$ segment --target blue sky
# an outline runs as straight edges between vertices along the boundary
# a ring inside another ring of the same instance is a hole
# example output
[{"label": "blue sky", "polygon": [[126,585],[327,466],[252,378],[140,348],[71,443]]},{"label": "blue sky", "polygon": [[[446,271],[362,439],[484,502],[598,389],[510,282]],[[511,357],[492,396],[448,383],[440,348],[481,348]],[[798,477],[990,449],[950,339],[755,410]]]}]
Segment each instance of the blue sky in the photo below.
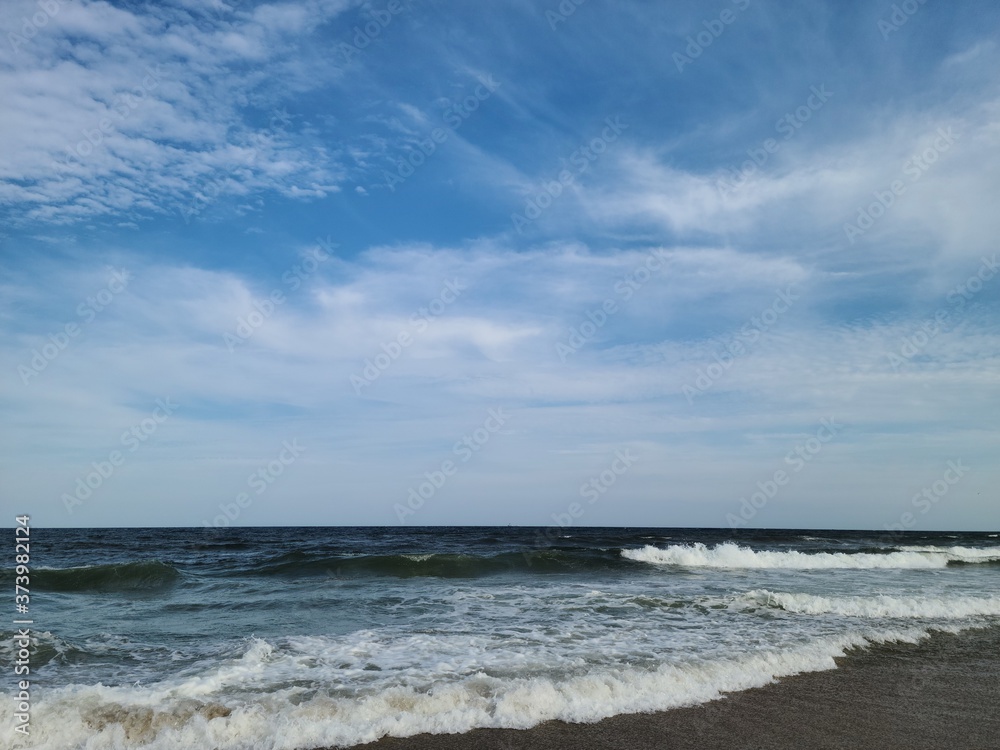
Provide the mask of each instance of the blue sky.
[{"label": "blue sky", "polygon": [[7,1],[0,13],[0,348],[1,508],[49,526],[348,524],[519,524],[949,529],[1000,528],[998,449],[1000,186],[1000,11],[990,2],[722,2],[377,2]]}]

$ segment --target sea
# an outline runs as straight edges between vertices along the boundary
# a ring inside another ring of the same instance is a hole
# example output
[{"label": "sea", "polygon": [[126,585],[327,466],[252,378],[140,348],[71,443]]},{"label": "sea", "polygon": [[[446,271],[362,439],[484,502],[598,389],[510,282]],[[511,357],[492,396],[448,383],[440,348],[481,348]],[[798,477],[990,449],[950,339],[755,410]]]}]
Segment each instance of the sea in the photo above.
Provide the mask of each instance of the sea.
[{"label": "sea", "polygon": [[917,643],[933,632],[988,628],[1000,635],[1000,540],[995,533],[911,533],[729,529],[465,527],[311,528],[31,529],[31,737],[10,733],[16,704],[15,626],[0,621],[0,726],[13,747],[42,749],[259,750],[349,747],[390,736],[463,732],[479,727],[529,728],[545,721],[592,722],[617,714],[656,711],[706,702],[798,673],[836,669],[836,657],[892,642]]}]

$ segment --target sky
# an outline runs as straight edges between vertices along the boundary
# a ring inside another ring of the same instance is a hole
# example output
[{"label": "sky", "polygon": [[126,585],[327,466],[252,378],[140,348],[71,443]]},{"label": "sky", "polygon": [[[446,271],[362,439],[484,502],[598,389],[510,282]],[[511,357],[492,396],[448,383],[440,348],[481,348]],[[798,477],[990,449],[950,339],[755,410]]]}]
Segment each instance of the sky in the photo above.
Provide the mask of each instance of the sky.
[{"label": "sky", "polygon": [[0,21],[0,510],[44,526],[414,525],[659,526],[997,530],[1000,440],[1000,210],[1000,7],[986,0],[884,2],[721,0],[717,2],[352,0],[4,1]]}]

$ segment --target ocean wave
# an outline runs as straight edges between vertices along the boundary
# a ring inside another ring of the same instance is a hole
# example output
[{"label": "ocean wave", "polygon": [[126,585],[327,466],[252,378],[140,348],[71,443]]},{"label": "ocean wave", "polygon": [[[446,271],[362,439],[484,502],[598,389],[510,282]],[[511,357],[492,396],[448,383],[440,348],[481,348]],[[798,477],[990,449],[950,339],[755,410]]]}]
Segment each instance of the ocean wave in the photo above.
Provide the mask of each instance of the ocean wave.
[{"label": "ocean wave", "polygon": [[[916,641],[926,634],[919,630],[831,636],[792,648],[767,650],[728,658],[664,665],[652,671],[625,668],[614,671],[600,671],[561,680],[545,677],[502,678],[480,673],[452,682],[438,682],[424,689],[396,686],[365,695],[344,696],[300,685],[250,693],[233,691],[268,668],[274,652],[267,642],[254,641],[244,656],[222,669],[216,679],[176,680],[149,687],[67,686],[35,693],[35,711],[47,720],[33,725],[30,746],[38,750],[53,750],[84,746],[166,750],[181,747],[212,747],[221,750],[268,748],[348,747],[377,740],[384,736],[406,737],[422,733],[458,733],[481,727],[529,728],[546,721],[593,722],[618,714],[657,711],[716,700],[726,693],[762,686],[787,675],[837,668],[835,660],[849,649],[887,641]],[[9,721],[14,701],[0,702],[0,721]],[[29,741],[14,737],[14,748],[29,747]]]},{"label": "ocean wave", "polygon": [[109,564],[58,569],[54,568],[35,568],[32,573],[32,585],[37,590],[67,593],[96,591],[105,592],[116,592],[154,590],[170,587],[182,577],[180,571],[170,565],[155,560],[129,562],[117,565]]},{"label": "ocean wave", "polygon": [[[74,644],[47,631],[32,631],[30,639],[31,643],[31,668],[40,668],[52,661],[66,656],[80,653],[80,651]],[[0,659],[14,661],[18,647],[16,640],[17,632],[13,631],[0,630]]]},{"label": "ocean wave", "polygon": [[899,568],[922,569],[944,568],[951,563],[979,563],[1000,561],[1000,549],[982,550],[964,547],[911,549],[901,548],[880,553],[864,552],[825,552],[805,553],[797,551],[756,551],[748,547],[727,542],[710,547],[700,543],[688,545],[671,545],[663,549],[647,545],[641,548],[622,550],[621,554],[626,559],[655,565],[739,569],[781,568],[786,569],[854,569]]},{"label": "ocean wave", "polygon": [[[220,566],[199,568],[199,578],[204,584],[213,579],[248,576],[277,577],[322,577],[336,579],[394,577],[478,578],[509,573],[532,575],[597,572],[629,568],[635,562],[664,566],[724,568],[777,568],[800,569],[829,568],[941,568],[948,565],[1000,563],[1000,549],[963,547],[906,547],[868,548],[851,551],[759,551],[727,541],[710,547],[701,543],[672,545],[662,548],[649,545],[639,548],[603,548],[540,547],[489,554],[406,552],[383,554],[289,552],[263,559],[224,563]],[[127,562],[68,568],[37,568],[33,573],[33,583],[38,590],[61,592],[134,592],[167,589],[181,580],[184,574],[175,566],[156,560],[135,560]]]},{"label": "ocean wave", "polygon": [[1000,548],[993,547],[989,548],[976,548],[960,546],[943,547],[930,545],[926,546],[915,546],[897,547],[896,550],[903,551],[938,554],[945,554],[949,556],[949,562],[960,564],[972,564],[1000,562]]},{"label": "ocean wave", "polygon": [[[170,661],[178,655],[176,651],[168,647],[140,642],[118,634],[103,633],[71,638],[63,637],[46,630],[33,630],[31,634],[31,669],[35,670],[50,665],[77,665],[109,660],[119,663],[122,671],[134,670],[137,664],[161,664],[165,661]],[[0,630],[0,662],[7,660],[13,662],[17,650],[16,631]]]},{"label": "ocean wave", "polygon": [[740,601],[781,609],[792,613],[812,615],[829,614],[865,618],[933,619],[954,620],[985,616],[1000,616],[1000,597],[901,597],[885,595],[870,596],[826,597],[800,593],[783,593],[761,589],[749,592],[739,597]]},{"label": "ocean wave", "polygon": [[479,555],[444,553],[409,553],[374,555],[343,555],[312,557],[303,553],[293,553],[265,562],[246,571],[251,574],[270,576],[308,576],[323,575],[347,578],[365,576],[471,578],[508,572],[533,573],[538,574],[586,570],[601,570],[620,565],[621,561],[616,552],[607,550],[566,550],[541,548],[517,552],[508,552],[489,555]]}]

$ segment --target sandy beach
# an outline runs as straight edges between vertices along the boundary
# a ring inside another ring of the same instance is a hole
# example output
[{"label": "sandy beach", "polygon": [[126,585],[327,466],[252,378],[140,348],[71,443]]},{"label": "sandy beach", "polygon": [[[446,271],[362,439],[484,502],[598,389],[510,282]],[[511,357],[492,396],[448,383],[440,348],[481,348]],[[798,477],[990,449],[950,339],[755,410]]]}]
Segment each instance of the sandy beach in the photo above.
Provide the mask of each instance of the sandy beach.
[{"label": "sandy beach", "polygon": [[838,662],[838,669],[789,677],[764,687],[733,694],[710,703],[658,713],[616,716],[591,725],[549,722],[529,730],[480,729],[463,735],[423,735],[407,738],[387,738],[361,747],[372,750],[611,750],[813,750],[859,750],[866,748],[885,750],[981,750],[1000,747],[1000,628],[937,634],[916,644],[890,644],[852,652]]}]

